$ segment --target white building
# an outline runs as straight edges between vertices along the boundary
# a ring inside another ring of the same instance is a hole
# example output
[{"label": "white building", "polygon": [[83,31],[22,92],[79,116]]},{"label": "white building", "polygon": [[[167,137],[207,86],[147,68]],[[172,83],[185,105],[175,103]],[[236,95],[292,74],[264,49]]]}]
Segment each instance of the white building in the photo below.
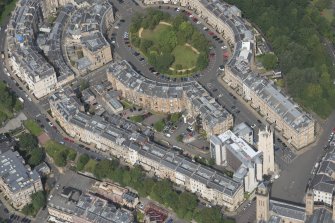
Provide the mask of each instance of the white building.
[{"label": "white building", "polygon": [[258,186],[258,181],[262,181],[262,164],[261,160],[262,152],[256,151],[241,138],[236,136],[234,133],[229,130],[224,133],[218,136],[212,136],[210,140],[210,147],[211,157],[215,159],[215,163],[218,165],[228,166],[234,170],[234,174],[233,179],[244,182],[245,192],[251,192]]},{"label": "white building", "polygon": [[259,132],[258,151],[261,151],[263,154],[263,174],[268,175],[269,175],[273,174],[275,170],[274,159],[274,145],[273,140],[274,136],[273,135],[273,131],[269,129],[267,126],[265,130],[260,130]]},{"label": "white building", "polygon": [[317,202],[324,203],[331,206],[333,201],[333,196],[335,189],[335,152],[334,150],[329,153],[328,153],[320,164],[316,174],[315,175],[311,183],[311,189],[312,187],[314,197],[314,201]]},{"label": "white building", "polygon": [[237,125],[233,128],[233,131],[235,135],[241,138],[251,145],[255,144],[254,143],[254,134],[253,130],[250,126],[243,122]]}]

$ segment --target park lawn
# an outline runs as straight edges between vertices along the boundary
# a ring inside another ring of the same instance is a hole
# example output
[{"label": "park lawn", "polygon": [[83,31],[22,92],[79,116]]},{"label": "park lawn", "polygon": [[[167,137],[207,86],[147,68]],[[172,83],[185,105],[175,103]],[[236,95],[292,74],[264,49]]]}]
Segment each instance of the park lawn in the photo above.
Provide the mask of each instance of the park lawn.
[{"label": "park lawn", "polygon": [[137,115],[133,116],[129,117],[129,118],[131,121],[139,123],[143,121],[144,120],[144,116],[142,115]]},{"label": "park lawn", "polygon": [[48,155],[53,158],[54,161],[57,166],[61,166],[61,167],[66,165],[68,160],[73,160],[75,159],[77,154],[75,150],[72,149],[53,140],[49,140],[44,146]]},{"label": "park lawn", "polygon": [[164,120],[160,120],[156,122],[156,124],[155,122],[153,126],[156,131],[161,132],[162,132],[165,126],[165,124]]},{"label": "park lawn", "polygon": [[43,132],[42,127],[41,129],[37,122],[32,119],[27,119],[29,120],[25,120],[23,123],[26,129],[27,128],[30,132],[30,133],[34,135],[34,136],[38,136],[42,134]]},{"label": "park lawn", "polygon": [[172,27],[164,24],[159,24],[152,30],[148,29],[144,29],[141,34],[141,38],[149,40],[156,42],[157,42],[159,37],[163,31],[167,30],[172,29]]},{"label": "park lawn", "polygon": [[121,103],[123,105],[124,109],[129,109],[133,107],[134,107],[132,103],[128,101],[124,100],[122,100]]},{"label": "park lawn", "polygon": [[177,45],[173,51],[172,52],[175,58],[175,62],[171,65],[174,69],[177,63],[178,64],[182,65],[183,69],[188,69],[196,66],[198,56],[191,48],[191,47],[183,45]]},{"label": "park lawn", "polygon": [[93,173],[94,170],[96,165],[97,165],[97,161],[93,159],[90,159],[86,165],[85,166],[83,170],[87,172],[89,172]]}]

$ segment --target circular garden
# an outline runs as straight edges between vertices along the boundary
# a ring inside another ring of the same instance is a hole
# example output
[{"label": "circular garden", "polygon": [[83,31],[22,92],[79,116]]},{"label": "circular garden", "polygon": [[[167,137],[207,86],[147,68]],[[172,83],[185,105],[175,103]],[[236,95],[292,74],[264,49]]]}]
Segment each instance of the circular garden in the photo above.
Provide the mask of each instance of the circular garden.
[{"label": "circular garden", "polygon": [[185,76],[205,69],[208,65],[209,42],[204,35],[197,30],[187,19],[182,13],[174,17],[167,13],[157,10],[149,9],[143,14],[138,14],[133,17],[130,29],[130,36],[131,44],[141,52],[146,57],[149,64],[155,68],[158,72],[168,74],[176,77],[181,76]]}]

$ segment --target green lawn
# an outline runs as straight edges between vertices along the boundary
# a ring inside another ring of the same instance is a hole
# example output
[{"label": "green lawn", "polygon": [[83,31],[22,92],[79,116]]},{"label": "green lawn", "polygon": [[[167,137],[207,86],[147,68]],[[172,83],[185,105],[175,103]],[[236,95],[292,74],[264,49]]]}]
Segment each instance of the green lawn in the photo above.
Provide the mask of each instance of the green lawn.
[{"label": "green lawn", "polygon": [[157,121],[155,124],[154,122],[154,126],[153,126],[155,130],[159,132],[163,131],[164,127],[165,127],[165,123],[164,120],[161,120]]},{"label": "green lawn", "polygon": [[143,115],[138,115],[130,117],[129,118],[131,121],[139,123],[143,121],[144,119]]},{"label": "green lawn", "polygon": [[93,172],[95,167],[97,163],[97,161],[93,159],[90,159],[86,165],[85,164],[84,171],[89,172],[93,173],[91,172]]},{"label": "green lawn", "polygon": [[[189,69],[195,66],[197,61],[198,55],[191,48],[191,47],[183,45],[177,45],[172,52],[172,54],[175,58],[175,62],[172,64],[172,68],[176,69],[176,65],[178,64],[182,66],[182,69]],[[141,34],[141,38],[144,39],[150,40],[154,42],[157,42],[159,37],[163,31],[167,30],[172,29],[172,27],[164,24],[159,24],[152,30],[148,29],[144,29]]]},{"label": "green lawn", "polygon": [[48,155],[53,158],[54,161],[56,165],[62,167],[66,165],[68,160],[74,160],[77,154],[76,151],[66,146],[52,140],[49,140],[44,146]]},{"label": "green lawn", "polygon": [[132,103],[128,101],[124,100],[122,100],[121,103],[123,105],[124,109],[129,109],[133,107],[134,107]]},{"label": "green lawn", "polygon": [[30,133],[36,136],[38,136],[42,134],[43,132],[42,127],[41,129],[37,122],[32,119],[27,119],[29,120],[25,120],[23,123],[26,129],[27,128],[30,132]]},{"label": "green lawn", "polygon": [[172,65],[173,69],[178,64],[182,65],[183,69],[187,69],[196,66],[196,64],[198,56],[190,47],[183,45],[184,46],[179,45],[178,44],[172,52],[175,58],[175,62]]},{"label": "green lawn", "polygon": [[169,26],[164,24],[159,24],[152,30],[148,29],[144,29],[141,34],[141,38],[142,38],[153,41],[158,41],[158,39],[162,32],[166,30],[172,29],[173,28]]}]

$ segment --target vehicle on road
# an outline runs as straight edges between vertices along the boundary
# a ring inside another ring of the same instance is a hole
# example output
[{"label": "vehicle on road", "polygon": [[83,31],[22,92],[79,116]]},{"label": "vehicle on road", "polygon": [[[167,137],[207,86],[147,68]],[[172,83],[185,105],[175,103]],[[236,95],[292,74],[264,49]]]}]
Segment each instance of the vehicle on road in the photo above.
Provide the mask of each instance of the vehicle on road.
[{"label": "vehicle on road", "polygon": [[53,123],[49,121],[48,124],[52,127],[53,127]]},{"label": "vehicle on road", "polygon": [[21,103],[24,103],[24,98],[23,100],[20,96],[18,99]]},{"label": "vehicle on road", "polygon": [[256,127],[256,124],[253,124],[249,127],[254,128]]}]

